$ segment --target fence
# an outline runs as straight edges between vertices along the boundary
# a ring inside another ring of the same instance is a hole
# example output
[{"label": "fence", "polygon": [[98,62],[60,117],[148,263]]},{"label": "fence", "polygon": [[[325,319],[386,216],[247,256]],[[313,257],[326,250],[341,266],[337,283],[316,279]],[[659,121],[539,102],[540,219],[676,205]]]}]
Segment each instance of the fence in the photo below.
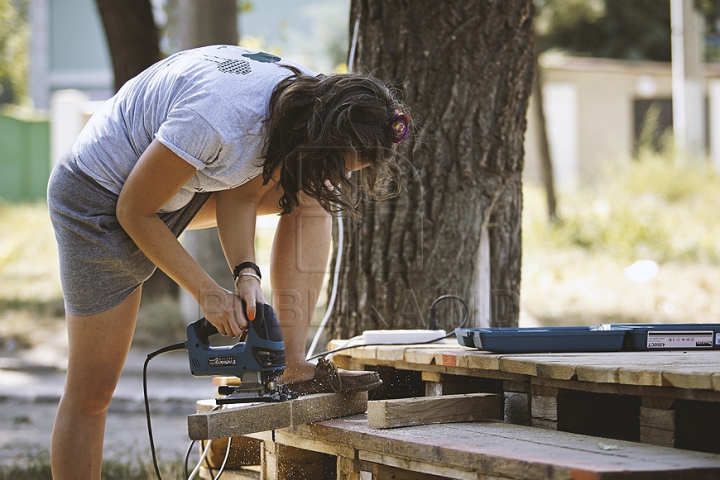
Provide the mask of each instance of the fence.
[{"label": "fence", "polygon": [[6,201],[12,202],[35,201],[45,199],[47,183],[50,171],[50,124],[49,119],[42,117],[25,118],[6,113],[0,113],[0,198]]}]

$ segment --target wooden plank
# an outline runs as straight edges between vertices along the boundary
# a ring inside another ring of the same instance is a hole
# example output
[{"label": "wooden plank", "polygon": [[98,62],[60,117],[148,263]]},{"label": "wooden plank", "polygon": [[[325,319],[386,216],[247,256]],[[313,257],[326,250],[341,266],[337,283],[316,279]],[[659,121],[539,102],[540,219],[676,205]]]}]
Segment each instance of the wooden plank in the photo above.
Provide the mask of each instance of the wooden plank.
[{"label": "wooden plank", "polygon": [[477,474],[471,471],[464,469],[452,468],[429,464],[425,462],[403,459],[379,453],[362,451],[359,455],[362,470],[367,471],[372,473],[374,479],[413,480],[445,480],[449,478],[457,480],[477,480]]},{"label": "wooden plank", "polygon": [[663,374],[664,379],[671,385],[678,388],[690,389],[713,390],[713,375],[720,373],[720,364],[696,364],[692,366],[672,367],[664,369]]},{"label": "wooden plank", "polygon": [[531,421],[533,426],[544,428],[556,429],[558,420],[557,397],[553,396],[533,395],[531,399]]},{"label": "wooden plank", "polygon": [[675,431],[675,411],[671,410],[657,409],[640,406],[640,425],[643,425],[666,430],[671,431]]},{"label": "wooden plank", "polygon": [[[621,383],[620,376],[620,369],[624,367],[638,368],[641,372],[645,367],[654,369],[658,360],[656,352],[614,352],[606,354],[590,354],[577,358],[576,376],[578,380],[599,383]],[[626,378],[630,378],[631,373],[626,372]]]},{"label": "wooden plank", "polygon": [[720,374],[713,374],[711,378],[711,380],[713,385],[713,389],[716,391],[720,391]]},{"label": "wooden plank", "polygon": [[278,473],[278,468],[277,445],[275,442],[267,440],[263,442],[261,470],[261,478],[269,480],[279,480]]},{"label": "wooden plank", "polygon": [[643,406],[640,407],[640,442],[670,447],[675,447],[675,411],[671,410],[651,408]]},{"label": "wooden plank", "polygon": [[619,383],[619,366],[613,367],[594,365],[582,365],[575,368],[578,381],[594,383],[612,383],[614,384]]},{"label": "wooden plank", "polygon": [[[261,476],[258,466],[254,467],[239,469],[235,470],[226,468],[219,480],[261,480]],[[195,478],[206,479],[213,479],[217,473],[217,469],[215,469],[211,472],[207,467],[201,466],[198,472],[198,476]]]},{"label": "wooden plank", "polygon": [[632,395],[690,400],[720,403],[720,392],[712,390],[693,390],[663,387],[616,384],[584,382],[584,381],[547,379],[538,377],[531,377],[532,385],[539,385],[550,386],[563,389],[575,390],[593,393],[606,393],[620,395]]},{"label": "wooden plank", "polygon": [[394,346],[381,346],[376,348],[376,358],[379,360],[389,361],[390,362],[404,360],[404,349],[401,349]]},{"label": "wooden plank", "polygon": [[438,363],[435,359],[436,351],[437,347],[429,346],[415,346],[411,348],[407,348],[404,353],[404,360],[410,364],[423,365],[429,365],[442,364],[442,362]]},{"label": "wooden plank", "polygon": [[675,398],[649,397],[642,397],[642,406],[644,407],[656,409],[668,410],[672,408],[675,402]]},{"label": "wooden plank", "polygon": [[329,478],[331,474],[335,475],[337,460],[332,456],[321,453],[304,450],[281,444],[277,444],[276,456],[277,466],[277,479],[318,479]]},{"label": "wooden plank", "polygon": [[494,354],[475,350],[473,351],[460,351],[456,353],[457,366],[472,369],[487,370],[496,371],[500,369],[500,363],[499,361],[502,355]]},{"label": "wooden plank", "polygon": [[373,346],[369,346],[367,347],[361,347],[355,348],[351,350],[353,358],[360,360],[366,360],[375,359],[377,355],[376,356],[377,351],[377,347]]},{"label": "wooden plank", "polygon": [[655,386],[665,386],[670,385],[663,377],[662,367],[659,366],[652,368],[646,365],[640,365],[638,366],[628,366],[619,368],[618,372],[619,378],[619,383],[632,385]]},{"label": "wooden plank", "polygon": [[668,447],[675,447],[675,436],[674,431],[670,431],[646,425],[640,425],[640,442],[649,444]]},{"label": "wooden plank", "polygon": [[282,428],[364,412],[367,407],[367,392],[355,392],[344,394],[327,394],[307,395],[291,401],[260,404],[242,404],[226,405],[223,409],[199,413],[188,416],[188,433],[191,440],[225,438]]},{"label": "wooden plank", "polygon": [[[618,440],[603,440],[597,437],[491,422],[425,425],[392,429],[372,429],[362,415],[343,419],[326,421],[298,427],[297,434],[313,437],[317,441],[354,446],[363,458],[381,459],[386,462],[416,462],[439,467],[472,470],[481,478],[488,476],[531,479],[590,479],[651,478],[660,480],[685,478],[702,479],[714,479],[720,477],[720,455],[681,450]],[[607,443],[612,449],[604,448]]]},{"label": "wooden plank", "polygon": [[521,356],[506,356],[499,359],[500,371],[533,376],[537,376],[537,366],[531,357],[527,360]]},{"label": "wooden plank", "polygon": [[562,362],[542,361],[537,364],[537,377],[565,380],[568,380],[572,378],[576,375],[576,366],[573,364],[569,364],[566,362]]},{"label": "wooden plank", "polygon": [[[253,438],[242,436],[232,437],[232,441],[229,454],[227,458],[226,469],[231,470],[250,465],[259,465],[261,462],[262,441]],[[218,438],[213,440],[207,458],[210,467],[219,468],[225,460],[229,439],[227,438]],[[200,454],[204,448],[204,442],[201,442],[200,449]]]},{"label": "wooden plank", "polygon": [[368,391],[357,392],[342,394],[330,394],[308,395],[291,401],[292,413],[292,422],[291,426],[293,426],[366,412],[368,403]]},{"label": "wooden plank", "polygon": [[502,419],[501,396],[497,394],[483,393],[448,395],[430,397],[417,397],[401,399],[372,401],[368,402],[368,426],[376,428],[389,428],[437,423],[468,422],[489,419]]},{"label": "wooden plank", "polygon": [[200,413],[188,416],[188,434],[191,440],[202,440],[233,437],[250,433],[288,427],[292,424],[291,419],[291,401],[274,403],[235,405],[230,405],[222,409],[206,413]]},{"label": "wooden plank", "polygon": [[360,463],[358,459],[353,458],[349,458],[338,456],[337,459],[337,480],[360,480]]},{"label": "wooden plank", "polygon": [[435,382],[439,383],[443,381],[443,374],[436,372],[430,372],[425,371],[421,372],[421,380],[425,382]]},{"label": "wooden plank", "polygon": [[495,354],[457,345],[440,344],[436,345],[394,346],[368,347],[340,352],[359,362],[374,365],[384,365],[413,370],[430,370],[445,373],[469,374],[474,376],[501,375],[518,375],[561,380],[577,380],[590,383],[664,387],[670,386],[690,390],[720,391],[720,372],[716,367],[720,362],[720,351],[653,351],[596,353],[532,354]]},{"label": "wooden plank", "polygon": [[523,425],[531,425],[531,402],[530,395],[526,393],[519,393],[511,391],[504,391],[504,422],[509,423]]},{"label": "wooden plank", "polygon": [[319,442],[312,438],[304,435],[298,435],[295,433],[298,426],[274,431],[274,437],[277,442],[297,448],[307,450],[319,452],[339,457],[354,458],[356,454],[355,449],[351,446]]},{"label": "wooden plank", "polygon": [[458,365],[457,356],[457,352],[439,352],[435,354],[435,363],[441,365],[452,367],[457,367]]},{"label": "wooden plank", "polygon": [[443,396],[443,383],[439,382],[425,382],[425,397]]}]

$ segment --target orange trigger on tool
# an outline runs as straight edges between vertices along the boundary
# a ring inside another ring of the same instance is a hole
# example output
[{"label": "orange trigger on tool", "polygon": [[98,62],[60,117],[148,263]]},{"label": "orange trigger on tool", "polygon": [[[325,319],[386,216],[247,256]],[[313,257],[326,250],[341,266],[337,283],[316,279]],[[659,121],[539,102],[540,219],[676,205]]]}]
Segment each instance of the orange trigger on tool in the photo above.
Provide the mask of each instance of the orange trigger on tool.
[{"label": "orange trigger on tool", "polygon": [[254,321],[255,317],[255,313],[254,311],[250,311],[246,313],[249,320],[250,321]]}]

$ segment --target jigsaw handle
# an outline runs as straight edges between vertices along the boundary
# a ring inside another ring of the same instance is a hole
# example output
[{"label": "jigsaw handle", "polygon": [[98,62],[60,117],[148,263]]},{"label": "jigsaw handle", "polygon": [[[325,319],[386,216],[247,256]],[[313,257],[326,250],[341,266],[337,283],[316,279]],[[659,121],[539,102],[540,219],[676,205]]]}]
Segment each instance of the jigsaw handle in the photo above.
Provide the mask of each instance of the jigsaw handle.
[{"label": "jigsaw handle", "polygon": [[194,331],[197,337],[200,342],[206,345],[210,345],[209,337],[215,334],[219,333],[216,327],[212,324],[204,317],[192,323]]},{"label": "jigsaw handle", "polygon": [[[264,303],[258,302],[256,305],[256,320],[248,322],[248,328],[254,330],[258,337],[264,340],[277,341],[283,341],[282,333],[279,321],[273,308],[269,305]],[[209,345],[209,337],[218,333],[218,329],[204,317],[193,323],[193,327],[197,337],[203,344]],[[247,319],[246,305],[243,301],[243,307],[244,313]]]}]

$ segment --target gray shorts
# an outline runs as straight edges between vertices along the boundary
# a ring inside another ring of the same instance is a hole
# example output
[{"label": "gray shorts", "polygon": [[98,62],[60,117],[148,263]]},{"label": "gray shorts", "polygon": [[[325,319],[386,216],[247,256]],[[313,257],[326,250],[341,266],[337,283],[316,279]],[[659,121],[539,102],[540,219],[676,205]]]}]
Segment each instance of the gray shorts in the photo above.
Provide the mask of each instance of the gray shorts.
[{"label": "gray shorts", "polygon": [[[152,275],[156,267],[140,250],[120,225],[115,214],[118,196],[101,186],[79,169],[72,155],[65,155],[54,168],[48,184],[48,199],[49,211],[58,244],[61,280],[66,311],[75,315],[87,315],[102,312],[119,304],[138,288]],[[212,193],[197,193],[188,205],[175,212],[160,214],[160,218],[164,221],[175,235],[179,236],[210,197]]]}]

